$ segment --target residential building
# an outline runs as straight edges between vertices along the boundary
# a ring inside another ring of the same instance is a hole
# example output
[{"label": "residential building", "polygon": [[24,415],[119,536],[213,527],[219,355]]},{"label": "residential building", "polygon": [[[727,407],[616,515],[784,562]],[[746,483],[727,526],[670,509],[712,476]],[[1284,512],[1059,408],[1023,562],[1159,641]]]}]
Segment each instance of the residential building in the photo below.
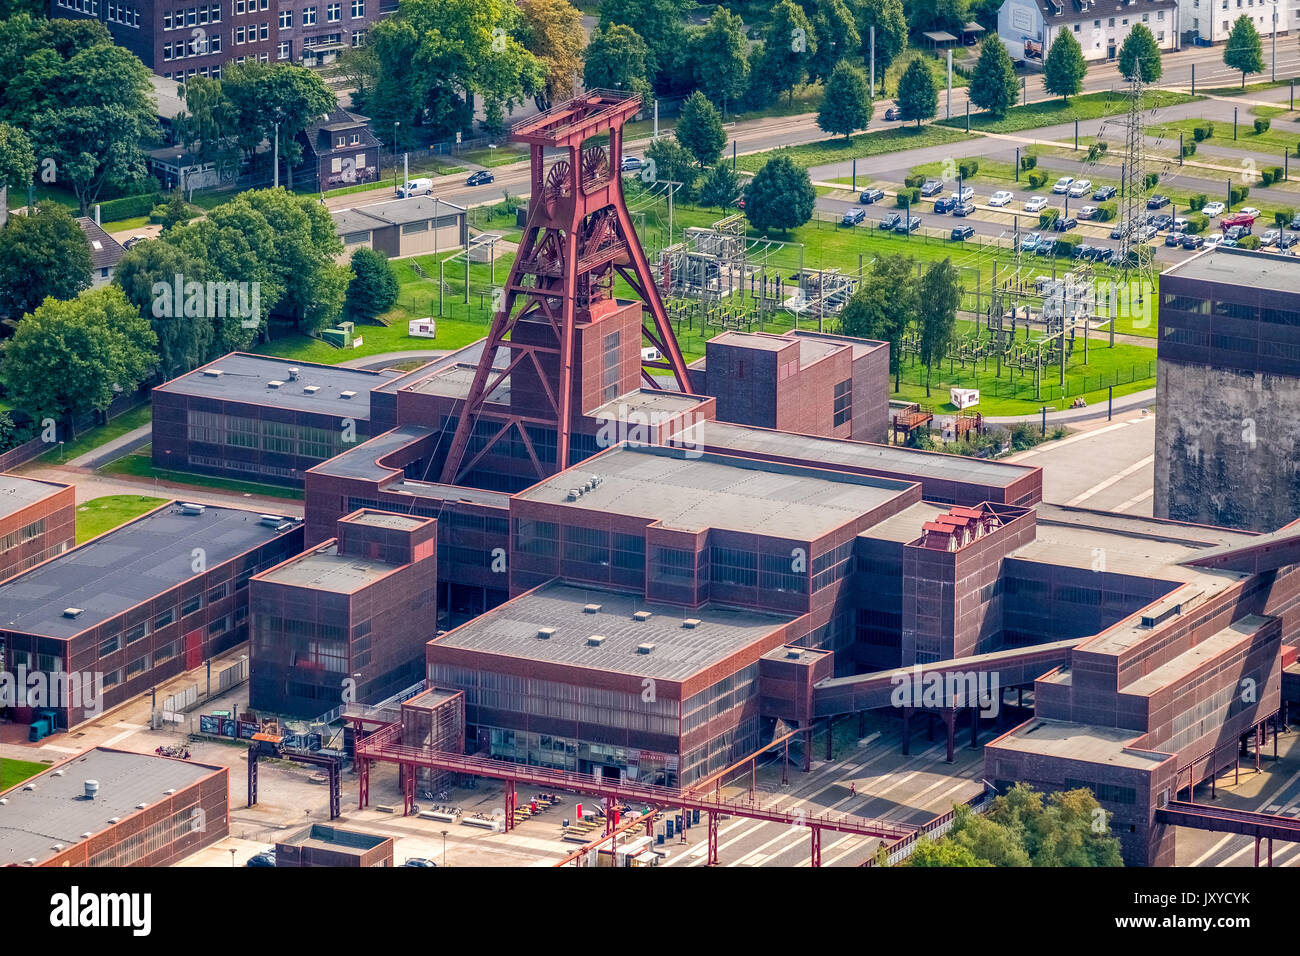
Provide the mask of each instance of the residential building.
[{"label": "residential building", "polygon": [[1061,31],[1071,32],[1080,44],[1085,60],[1113,60],[1133,27],[1141,23],[1152,32],[1160,48],[1165,51],[1178,49],[1185,24],[1185,10],[1181,21],[1179,0],[1004,0],[998,12],[998,34],[1013,59],[1040,64]]}]

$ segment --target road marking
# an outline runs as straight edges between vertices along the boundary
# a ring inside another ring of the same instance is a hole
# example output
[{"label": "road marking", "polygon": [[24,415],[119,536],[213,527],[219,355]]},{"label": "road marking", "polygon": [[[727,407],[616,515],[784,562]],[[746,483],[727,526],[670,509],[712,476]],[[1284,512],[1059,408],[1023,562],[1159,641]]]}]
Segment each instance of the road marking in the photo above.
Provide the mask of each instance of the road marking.
[{"label": "road marking", "polygon": [[1065,503],[1067,507],[1076,506],[1154,462],[1154,454],[1141,459],[1107,479],[1071,499]]},{"label": "road marking", "polygon": [[1145,491],[1123,503],[1111,509],[1114,512],[1123,512],[1145,500],[1154,496],[1154,488]]},{"label": "road marking", "polygon": [[[1237,835],[1231,834],[1225,836],[1212,847],[1190,864],[1194,867],[1199,865],[1212,855],[1218,852]],[[1256,809],[1266,806],[1272,801],[1276,799],[1300,777],[1300,771],[1297,771],[1272,794],[1261,802]]]},{"label": "road marking", "polygon": [[1115,423],[1101,428],[1081,433],[1056,441],[1050,442],[1044,447],[1035,448],[1015,456],[1010,460],[1019,461],[1032,456],[1061,448],[1076,442],[1095,437],[1127,426],[1134,423],[1133,420]]}]

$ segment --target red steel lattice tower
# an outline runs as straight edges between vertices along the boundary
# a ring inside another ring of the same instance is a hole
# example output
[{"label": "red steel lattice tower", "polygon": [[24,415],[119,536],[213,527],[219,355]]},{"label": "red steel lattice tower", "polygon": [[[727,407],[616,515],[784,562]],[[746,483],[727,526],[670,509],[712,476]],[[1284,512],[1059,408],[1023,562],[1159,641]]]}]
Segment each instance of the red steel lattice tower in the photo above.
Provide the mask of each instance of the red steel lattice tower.
[{"label": "red steel lattice tower", "polygon": [[[642,302],[651,322],[642,321],[643,339],[660,353],[661,360],[642,363],[642,379],[650,388],[662,387],[648,368],[672,371],[678,391],[691,392],[686,367],[624,201],[621,179],[623,124],[640,110],[640,96],[595,89],[511,127],[510,140],[530,144],[531,196],[526,227],[457,424],[440,479],[446,483],[458,483],[499,442],[520,442],[540,479],[569,466],[569,444],[575,412],[575,328],[621,308],[613,297],[614,280],[621,277]],[[539,454],[529,425],[556,431],[554,460]],[[524,390],[512,384],[513,400],[493,401],[509,376],[529,384],[527,405],[518,395]],[[473,453],[466,457],[479,422],[490,422],[488,429],[478,429]],[[590,138],[607,135],[607,143],[586,145]],[[508,357],[502,365],[494,363],[501,348]],[[561,154],[546,167],[546,151]]]}]

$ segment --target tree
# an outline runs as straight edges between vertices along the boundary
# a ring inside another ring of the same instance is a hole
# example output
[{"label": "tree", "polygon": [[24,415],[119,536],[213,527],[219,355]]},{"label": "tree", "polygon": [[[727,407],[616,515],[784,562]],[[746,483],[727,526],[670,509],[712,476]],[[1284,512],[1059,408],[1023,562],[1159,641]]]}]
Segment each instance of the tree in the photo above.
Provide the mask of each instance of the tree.
[{"label": "tree", "polygon": [[727,101],[739,99],[748,88],[750,75],[749,48],[744,25],[740,17],[719,5],[707,25],[691,33],[689,45],[689,59],[696,86],[712,101],[719,104],[725,112]]},{"label": "tree", "polygon": [[119,391],[129,392],[137,388],[156,364],[157,336],[118,286],[110,285],[65,302],[48,297],[18,328],[14,336],[0,347],[0,378],[12,403],[38,418],[47,415],[68,421],[70,430],[75,417],[90,411],[105,411]]},{"label": "tree", "polygon": [[953,339],[957,312],[960,306],[962,289],[958,270],[948,258],[931,265],[922,276],[918,293],[919,305],[919,356],[926,370],[926,396],[930,397],[931,369],[945,358]]},{"label": "tree", "polygon": [[386,255],[376,250],[362,247],[356,250],[350,260],[353,275],[347,287],[344,312],[353,320],[369,321],[391,309],[398,299],[399,284]]},{"label": "tree", "polygon": [[826,86],[825,94],[817,119],[818,127],[829,133],[844,135],[847,140],[856,130],[867,128],[872,114],[872,108],[867,80],[863,70],[843,59],[834,69]]},{"label": "tree", "polygon": [[725,163],[711,168],[704,178],[699,191],[699,204],[708,207],[715,207],[724,211],[735,206],[741,194],[739,176]]},{"label": "tree", "polygon": [[220,80],[197,76],[189,79],[182,87],[186,109],[172,121],[172,127],[179,143],[196,155],[201,163],[213,162],[220,172],[238,169],[239,149],[231,144],[240,129],[234,105],[227,96]]},{"label": "tree", "polygon": [[787,230],[804,224],[811,218],[816,198],[816,191],[806,170],[798,166],[787,156],[778,156],[766,161],[744,190],[745,214],[754,228],[764,232],[771,229]]},{"label": "tree", "polygon": [[1019,85],[1010,56],[1000,38],[995,34],[990,34],[983,42],[978,60],[968,90],[969,99],[977,107],[999,117],[1005,115],[1008,110],[1016,104],[1019,94]]},{"label": "tree", "polygon": [[647,66],[654,88],[661,93],[670,91],[679,59],[686,48],[685,22],[687,14],[695,8],[694,0],[603,0],[600,10],[602,27],[619,24],[633,28],[644,40],[648,49]]},{"label": "tree", "polygon": [[1122,44],[1119,51],[1117,60],[1119,72],[1126,80],[1132,80],[1137,75],[1144,84],[1156,83],[1162,75],[1161,53],[1158,43],[1148,27],[1140,23],[1134,25]]},{"label": "tree", "polygon": [[915,319],[917,308],[914,259],[899,255],[883,255],[877,258],[840,314],[841,334],[890,342],[890,371],[895,379],[895,393],[900,390],[901,366],[901,342],[908,328]]},{"label": "tree", "polygon": [[816,50],[809,66],[809,82],[828,83],[837,64],[843,59],[856,56],[861,47],[862,42],[852,10],[843,0],[814,0],[812,8],[808,11],[816,40]]},{"label": "tree", "polygon": [[687,201],[694,195],[694,182],[697,175],[693,155],[674,139],[663,137],[653,141],[646,151],[646,156],[649,161],[642,170],[641,176],[643,181],[648,183],[663,182],[674,182],[682,184],[676,188],[676,198],[680,201]]},{"label": "tree", "polygon": [[1080,92],[1087,67],[1081,47],[1071,31],[1061,30],[1057,34],[1044,62],[1044,84],[1046,91],[1055,95],[1061,95],[1067,103],[1068,97]]},{"label": "tree", "polygon": [[335,258],[343,252],[344,247],[334,228],[332,217],[324,206],[307,196],[297,196],[283,189],[246,191],[238,197],[262,215],[272,231],[274,258],[269,262],[274,284],[283,290],[283,297],[273,304],[276,310],[291,315],[302,332],[317,331],[337,319],[345,297],[349,276],[347,268],[336,263]]},{"label": "tree", "polygon": [[234,119],[250,159],[254,153],[247,151],[250,142],[254,152],[263,141],[278,137],[279,155],[286,168],[286,180],[292,189],[292,170],[302,160],[302,147],[296,138],[307,126],[336,107],[336,100],[319,75],[308,68],[286,64],[267,65],[252,60],[229,67],[221,86],[234,108]]},{"label": "tree", "polygon": [[183,225],[193,218],[190,208],[178,190],[165,205],[161,224],[163,233],[178,225]]},{"label": "tree", "polygon": [[726,134],[723,128],[719,112],[702,92],[697,89],[683,104],[675,130],[676,139],[692,155],[702,168],[711,165],[717,161],[726,143]]},{"label": "tree", "polygon": [[904,11],[902,0],[856,0],[854,10],[864,63],[871,63],[871,27],[875,27],[875,64],[878,92],[884,95],[883,85],[888,68],[906,47],[909,27]]},{"label": "tree", "polygon": [[6,227],[0,231],[0,315],[16,318],[34,310],[45,298],[70,299],[92,284],[90,247],[84,232],[70,214],[56,203],[48,201],[39,203],[33,215],[11,216]]},{"label": "tree", "polygon": [[970,18],[968,12],[968,0],[903,0],[903,5],[910,29],[919,35],[926,31],[940,30],[952,33],[960,34],[964,25]]},{"label": "tree", "polygon": [[597,26],[592,33],[585,52],[584,69],[584,83],[587,89],[611,89],[624,91],[648,97],[652,91],[649,76],[649,52],[646,43],[631,26],[612,24],[607,26]]},{"label": "tree", "polygon": [[988,867],[993,864],[979,860],[969,848],[954,842],[941,840],[937,841],[923,838],[917,842],[906,863],[908,867]]},{"label": "tree", "polygon": [[519,5],[522,16],[520,41],[539,61],[545,77],[543,88],[534,96],[538,109],[547,109],[554,103],[573,97],[576,77],[582,66],[582,54],[587,38],[581,22],[581,12],[567,0],[521,0]]},{"label": "tree", "polygon": [[177,275],[182,276],[182,281],[199,276],[200,269],[184,252],[166,240],[148,240],[138,244],[127,252],[114,271],[113,283],[120,288],[139,313],[148,319],[157,337],[158,379],[165,381],[196,368],[217,354],[213,349],[215,334],[213,322],[207,315],[188,316],[181,310],[170,315],[154,316],[155,285],[159,283],[173,287]]},{"label": "tree", "polygon": [[1242,75],[1241,87],[1244,89],[1246,75],[1250,73],[1260,73],[1265,69],[1261,38],[1249,16],[1242,14],[1234,23],[1224,48],[1223,59],[1227,67],[1240,71]]},{"label": "tree", "polygon": [[900,79],[897,100],[897,104],[904,121],[915,120],[919,130],[922,121],[932,119],[937,114],[938,96],[932,71],[923,57],[916,57],[910,63]]},{"label": "tree", "polygon": [[0,122],[0,192],[7,188],[19,189],[32,181],[36,165],[36,157],[30,140],[20,128],[7,123]]},{"label": "tree", "polygon": [[816,41],[811,24],[803,10],[792,0],[780,0],[772,9],[765,37],[762,66],[765,80],[776,93],[787,92],[792,104],[794,88],[805,81],[816,50]]}]

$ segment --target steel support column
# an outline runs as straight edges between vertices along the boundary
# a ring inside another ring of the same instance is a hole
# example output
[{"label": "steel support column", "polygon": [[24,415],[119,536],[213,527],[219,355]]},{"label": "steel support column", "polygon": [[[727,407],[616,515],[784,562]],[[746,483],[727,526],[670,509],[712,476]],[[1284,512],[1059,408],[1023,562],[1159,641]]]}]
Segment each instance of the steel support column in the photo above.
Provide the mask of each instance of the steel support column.
[{"label": "steel support column", "polygon": [[368,759],[359,759],[357,763],[359,783],[359,798],[358,809],[363,810],[367,807],[369,798],[369,778],[371,761]]},{"label": "steel support column", "polygon": [[515,781],[511,780],[506,780],[504,790],[505,832],[511,832],[514,828],[514,813],[516,800],[515,785]]},{"label": "steel support column", "polygon": [[249,747],[248,756],[247,787],[247,807],[256,806],[258,798],[258,760],[257,745],[255,744]]},{"label": "steel support column", "polygon": [[946,731],[946,762],[951,763],[955,762],[955,709],[951,708],[945,708],[943,714]]},{"label": "steel support column", "polygon": [[821,867],[821,828],[817,826],[810,826],[811,838],[811,854],[810,865],[813,867]]},{"label": "steel support column", "polygon": [[718,814],[709,810],[707,813],[708,821],[708,840],[707,865],[714,866],[719,864],[718,849]]}]

